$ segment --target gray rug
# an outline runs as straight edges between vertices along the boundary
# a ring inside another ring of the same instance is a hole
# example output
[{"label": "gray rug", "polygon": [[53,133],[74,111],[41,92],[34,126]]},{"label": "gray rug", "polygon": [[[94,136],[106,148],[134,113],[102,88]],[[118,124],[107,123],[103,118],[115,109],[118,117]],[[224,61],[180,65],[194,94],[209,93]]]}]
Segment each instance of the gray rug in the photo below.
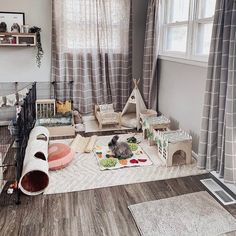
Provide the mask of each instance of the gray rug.
[{"label": "gray rug", "polygon": [[155,236],[159,235],[164,236],[204,236],[221,235],[236,230],[236,219],[205,191],[198,192],[169,198],[147,202],[129,206],[129,210],[130,210],[142,236]]}]

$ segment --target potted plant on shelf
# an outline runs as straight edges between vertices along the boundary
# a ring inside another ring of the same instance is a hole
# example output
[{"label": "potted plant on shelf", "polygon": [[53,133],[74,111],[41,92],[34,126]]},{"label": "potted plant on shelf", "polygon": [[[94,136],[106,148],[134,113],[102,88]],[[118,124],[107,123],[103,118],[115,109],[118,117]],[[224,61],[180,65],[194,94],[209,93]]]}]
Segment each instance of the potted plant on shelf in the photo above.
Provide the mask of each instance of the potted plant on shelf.
[{"label": "potted plant on shelf", "polygon": [[42,47],[41,38],[41,34],[40,36],[41,30],[41,28],[34,26],[29,29],[29,33],[35,33],[36,35],[36,44],[37,48],[36,61],[38,67],[40,68],[41,64],[41,60],[43,56],[44,52]]}]

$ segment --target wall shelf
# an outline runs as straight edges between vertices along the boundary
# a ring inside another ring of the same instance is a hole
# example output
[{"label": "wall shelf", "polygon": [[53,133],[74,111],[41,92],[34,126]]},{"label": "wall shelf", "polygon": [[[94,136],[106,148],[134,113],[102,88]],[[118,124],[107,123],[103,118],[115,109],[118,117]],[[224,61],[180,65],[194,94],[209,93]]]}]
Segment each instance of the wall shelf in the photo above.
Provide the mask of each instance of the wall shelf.
[{"label": "wall shelf", "polygon": [[10,33],[6,33],[0,32],[0,47],[32,47],[36,46],[36,34],[32,33],[13,33],[15,32]]}]

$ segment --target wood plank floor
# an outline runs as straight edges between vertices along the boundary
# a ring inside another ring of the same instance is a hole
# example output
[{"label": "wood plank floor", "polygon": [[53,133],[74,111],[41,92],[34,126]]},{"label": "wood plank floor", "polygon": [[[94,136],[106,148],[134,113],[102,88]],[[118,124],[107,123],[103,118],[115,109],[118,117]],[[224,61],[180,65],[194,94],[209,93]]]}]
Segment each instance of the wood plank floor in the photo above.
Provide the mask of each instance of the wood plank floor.
[{"label": "wood plank floor", "polygon": [[[204,175],[193,176],[175,179],[166,180],[112,187],[69,193],[50,195],[43,195],[32,197],[22,196],[21,201],[21,205],[12,205],[1,207],[0,212],[0,236],[7,236],[15,235],[34,236],[43,235],[48,236],[94,236],[106,235],[113,236],[119,235],[126,236],[135,236],[140,234],[127,207],[132,204],[141,203],[141,202],[154,200],[205,190],[205,187],[201,184],[200,179],[209,177],[209,173]],[[236,217],[236,204],[225,207],[232,215]]]},{"label": "wood plank floor", "polygon": [[[25,236],[87,236],[104,236],[102,235],[113,236],[119,235],[126,236],[135,236],[139,235],[138,230],[128,209],[128,205],[149,201],[205,190],[205,188],[199,180],[210,176],[208,175],[193,176],[175,179],[128,185],[111,187],[85,191],[50,195],[42,195],[34,197],[29,197],[22,195],[21,200],[21,205],[16,205],[0,206],[0,236],[16,236],[20,235]],[[232,215],[236,217],[236,205],[225,207]],[[8,156],[13,157],[13,153],[10,151]],[[0,127],[0,139],[3,130]],[[7,170],[10,173],[14,173],[14,171]],[[105,134],[101,133],[101,135],[108,135],[108,133]],[[4,131],[4,136],[7,141],[6,136]],[[6,158],[10,160],[13,158]]]}]

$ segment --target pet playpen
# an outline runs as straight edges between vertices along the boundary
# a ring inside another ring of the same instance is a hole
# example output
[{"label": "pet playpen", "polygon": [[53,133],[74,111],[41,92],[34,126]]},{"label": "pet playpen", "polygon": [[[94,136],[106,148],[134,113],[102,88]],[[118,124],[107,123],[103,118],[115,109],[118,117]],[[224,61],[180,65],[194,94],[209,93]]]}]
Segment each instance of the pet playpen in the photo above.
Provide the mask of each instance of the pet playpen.
[{"label": "pet playpen", "polygon": [[[20,189],[18,188],[18,184],[21,177],[26,148],[28,141],[29,135],[31,131],[34,126],[36,118],[35,114],[36,88],[36,83],[33,83],[29,89],[27,93],[22,100],[20,108],[14,121],[11,121],[8,127],[1,127],[1,135],[6,139],[11,139],[7,140],[8,148],[5,153],[5,160],[2,160],[1,168],[1,179],[3,176],[5,181],[0,181],[1,187],[2,188],[1,199],[0,204],[9,204],[9,199],[15,201],[18,205],[20,202]],[[8,192],[9,188],[13,182],[15,191],[11,192],[11,191]],[[10,169],[14,166],[14,170]],[[2,143],[5,140],[1,139]]]},{"label": "pet playpen", "polygon": [[[47,148],[49,135],[46,130],[41,130],[39,135],[43,134],[47,137],[47,142],[45,142],[43,137],[38,138],[38,134],[36,135],[37,137],[32,138],[31,132],[34,127],[36,123],[36,107],[35,105],[37,96],[36,93],[36,83],[33,83],[27,94],[22,98],[22,104],[18,110],[17,119],[16,117],[15,121],[10,123],[9,128],[12,135],[15,139],[15,144],[16,148],[14,148],[15,155],[14,162],[12,165],[15,169],[14,171],[15,175],[13,179],[16,184],[14,193],[10,195],[6,194],[6,198],[11,198],[15,200],[18,205],[20,203],[20,199],[21,191],[26,194],[31,195],[35,195],[40,193],[47,187],[49,180],[48,175]],[[61,86],[61,83],[53,82],[51,88],[54,89],[54,96],[57,98],[60,97],[55,92],[57,86]],[[72,82],[67,83],[68,93],[66,97],[72,97]],[[4,193],[6,193],[9,186],[9,184],[6,184]],[[8,169],[8,165],[4,165],[4,169]],[[35,145],[28,145],[31,141]],[[0,184],[3,185],[3,181],[0,181]],[[39,146],[43,148],[38,149]],[[2,175],[0,172],[0,179]],[[34,160],[33,162],[29,160]]]},{"label": "pet playpen", "polygon": [[1,195],[0,200],[0,205],[5,205],[9,202],[13,201],[15,196],[8,196],[8,198],[2,196],[4,191],[7,187],[7,183],[9,183],[9,185],[15,181],[15,165],[14,161],[12,162],[10,158],[12,154],[11,151],[11,144],[12,146],[14,140],[12,136],[10,134],[7,126],[1,126],[0,129],[0,191]]},{"label": "pet playpen", "polygon": [[[35,103],[37,95],[36,94],[36,83],[34,83],[26,96],[23,101],[20,112],[18,113],[17,122],[16,120],[17,141],[17,146],[16,167],[16,174],[17,172],[16,179],[17,183],[19,183],[21,177],[26,149],[29,137],[29,135],[31,131],[34,126],[36,118]],[[20,190],[21,189],[17,188],[17,199],[16,203],[20,203]]]}]

